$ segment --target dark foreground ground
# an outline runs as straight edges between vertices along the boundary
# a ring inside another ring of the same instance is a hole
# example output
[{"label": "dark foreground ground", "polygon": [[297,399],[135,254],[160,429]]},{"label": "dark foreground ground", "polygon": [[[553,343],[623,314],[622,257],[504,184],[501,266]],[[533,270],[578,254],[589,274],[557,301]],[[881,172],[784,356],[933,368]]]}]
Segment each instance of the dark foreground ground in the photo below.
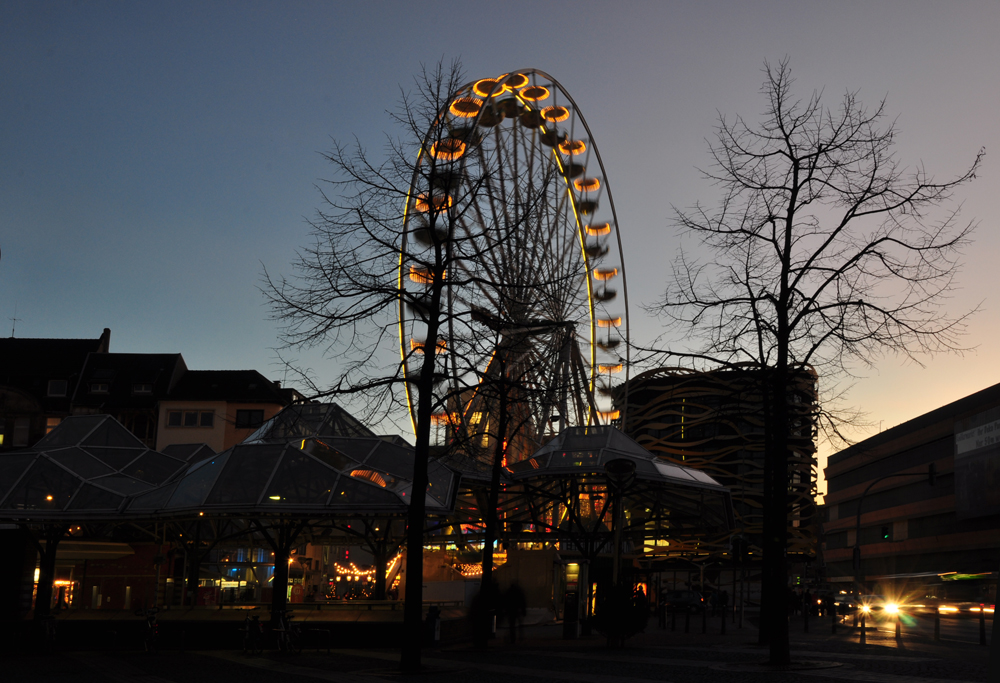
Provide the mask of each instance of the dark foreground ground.
[{"label": "dark foreground ground", "polygon": [[256,680],[271,683],[312,683],[316,681],[377,683],[382,680],[405,679],[516,683],[550,680],[593,683],[653,681],[723,683],[783,683],[793,681],[861,681],[879,683],[987,682],[988,647],[961,640],[934,641],[914,630],[897,641],[892,630],[867,631],[867,646],[860,647],[857,634],[845,628],[833,636],[827,624],[812,623],[809,634],[796,622],[792,628],[793,658],[802,668],[777,672],[762,665],[768,652],[756,644],[756,629],[729,627],[723,636],[717,627],[702,635],[699,623],[687,634],[650,625],[646,632],[628,640],[624,649],[609,649],[600,636],[563,640],[560,626],[530,627],[520,642],[510,645],[500,633],[486,651],[475,650],[468,643],[458,642],[424,649],[425,672],[414,676],[401,676],[397,671],[398,651],[383,642],[382,647],[346,648],[336,641],[328,655],[326,647],[308,648],[300,655],[281,655],[269,650],[263,655],[247,656],[234,649],[200,650],[164,650],[154,655],[129,648],[73,651],[64,646],[49,654],[5,653],[0,657],[0,681],[15,683],[245,683]]}]

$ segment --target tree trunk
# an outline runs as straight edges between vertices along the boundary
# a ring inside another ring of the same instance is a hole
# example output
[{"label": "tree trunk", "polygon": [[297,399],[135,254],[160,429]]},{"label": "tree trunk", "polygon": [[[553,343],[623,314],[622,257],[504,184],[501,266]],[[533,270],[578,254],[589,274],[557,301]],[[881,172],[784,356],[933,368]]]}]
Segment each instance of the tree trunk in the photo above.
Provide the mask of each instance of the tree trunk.
[{"label": "tree trunk", "polygon": [[39,569],[39,576],[35,601],[34,620],[48,619],[51,615],[51,607],[57,547],[66,529],[60,528],[56,530],[46,530],[44,534],[45,546],[40,548]]},{"label": "tree trunk", "polygon": [[789,664],[790,660],[789,629],[787,603],[787,541],[788,444],[788,369],[779,365],[774,374],[774,380],[771,388],[772,400],[771,417],[773,425],[773,458],[771,496],[766,509],[767,516],[770,520],[765,536],[765,556],[770,556],[769,569],[769,591],[770,607],[768,617],[768,641],[770,648],[770,663],[777,665]]},{"label": "tree trunk", "polygon": [[[427,323],[427,335],[424,346],[424,358],[418,382],[417,416],[412,485],[407,517],[406,551],[406,585],[404,607],[404,632],[400,663],[403,673],[417,673],[421,667],[421,649],[423,638],[422,607],[423,544],[426,510],[426,493],[428,482],[428,466],[437,344],[440,321],[440,307],[444,276],[443,269],[438,269],[434,274],[431,290],[430,310],[434,311]],[[442,260],[439,252],[436,262],[441,264]]]},{"label": "tree trunk", "polygon": [[[386,570],[387,554],[384,544],[378,543],[377,550],[373,548],[373,554],[375,566],[374,581],[375,582],[373,600],[385,600],[387,591],[386,582]],[[388,524],[392,520],[387,520]]]},{"label": "tree trunk", "polygon": [[272,580],[271,620],[273,624],[277,623],[279,613],[287,608],[287,592],[289,572],[290,545],[286,541],[284,530],[279,533],[278,542],[274,544],[274,572]]},{"label": "tree trunk", "polygon": [[492,572],[494,561],[494,544],[497,537],[500,478],[504,454],[505,438],[509,420],[508,415],[505,376],[506,369],[502,349],[498,354],[501,381],[498,388],[499,406],[498,427],[491,473],[491,480],[484,538],[482,574],[480,593],[483,609],[479,611],[480,622],[474,625],[474,643],[476,647],[483,648],[487,647],[492,625],[491,617],[496,614],[498,597],[493,584]]}]

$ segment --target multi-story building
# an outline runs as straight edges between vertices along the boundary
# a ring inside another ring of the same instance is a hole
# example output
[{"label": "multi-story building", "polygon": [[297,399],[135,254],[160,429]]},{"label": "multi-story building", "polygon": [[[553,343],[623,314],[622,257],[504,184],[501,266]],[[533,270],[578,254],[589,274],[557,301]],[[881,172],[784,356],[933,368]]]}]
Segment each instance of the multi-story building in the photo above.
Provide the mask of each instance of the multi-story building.
[{"label": "multi-story building", "polygon": [[[629,380],[628,403],[623,430],[648,450],[668,460],[704,471],[731,490],[737,531],[745,536],[751,545],[760,545],[763,523],[764,499],[764,405],[761,394],[760,373],[750,366],[742,368],[701,372],[678,368],[661,368],[643,373]],[[816,398],[816,374],[810,370],[796,373],[791,395],[792,431],[791,438],[789,555],[792,560],[812,560],[816,546],[815,494],[817,477],[814,434],[814,409]],[[709,548],[726,549],[730,539],[705,539]]]},{"label": "multi-story building", "polygon": [[861,555],[857,575],[870,591],[878,584],[884,588],[937,581],[939,577],[988,576],[1000,566],[1000,383],[891,428],[830,457],[825,472],[828,484],[825,505],[823,553],[828,581],[848,587],[855,578],[854,553]]},{"label": "multi-story building", "polygon": [[35,443],[72,413],[71,404],[81,378],[81,372],[89,354],[107,354],[110,346],[110,329],[104,329],[100,337],[95,339],[52,339],[6,338],[0,339],[0,451],[26,447]]},{"label": "multi-story building", "polygon": [[205,443],[218,452],[240,443],[266,420],[274,416],[286,405],[304,402],[304,397],[293,389],[282,389],[278,383],[269,380],[255,370],[236,370],[232,371],[187,371],[159,405],[156,449],[162,451],[172,444]]},{"label": "multi-story building", "polygon": [[283,389],[254,370],[226,371],[189,371],[181,354],[110,353],[110,330],[106,328],[99,339],[0,339],[0,451],[32,446],[69,415],[110,414],[150,448],[163,449],[171,445],[207,443],[217,452],[239,443],[263,422],[291,403],[303,402],[304,397],[293,389]]}]

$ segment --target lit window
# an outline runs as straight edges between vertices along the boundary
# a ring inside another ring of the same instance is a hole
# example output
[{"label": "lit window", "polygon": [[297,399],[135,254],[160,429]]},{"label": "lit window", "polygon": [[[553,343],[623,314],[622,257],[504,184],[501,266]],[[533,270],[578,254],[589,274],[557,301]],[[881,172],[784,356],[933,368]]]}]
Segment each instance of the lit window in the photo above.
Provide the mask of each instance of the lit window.
[{"label": "lit window", "polygon": [[68,384],[67,380],[48,380],[47,396],[52,397],[65,397],[67,394]]},{"label": "lit window", "polygon": [[50,433],[53,429],[61,423],[62,418],[58,417],[48,417],[46,420],[46,434]]}]

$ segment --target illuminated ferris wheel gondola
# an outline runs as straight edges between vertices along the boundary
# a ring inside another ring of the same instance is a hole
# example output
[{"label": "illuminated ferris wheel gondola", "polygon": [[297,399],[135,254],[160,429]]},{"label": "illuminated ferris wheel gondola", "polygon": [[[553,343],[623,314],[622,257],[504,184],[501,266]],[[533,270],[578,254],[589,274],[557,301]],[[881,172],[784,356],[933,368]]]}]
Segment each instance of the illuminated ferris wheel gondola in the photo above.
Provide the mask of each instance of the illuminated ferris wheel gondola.
[{"label": "illuminated ferris wheel gondola", "polygon": [[[505,388],[518,431],[509,438],[523,450],[536,448],[565,427],[607,424],[620,417],[612,402],[613,392],[628,376],[628,301],[619,227],[608,179],[594,139],[577,105],[557,81],[539,70],[528,69],[468,83],[453,94],[426,136],[408,196],[399,265],[399,346],[407,374],[414,370],[428,341],[421,296],[433,279],[428,264],[444,259],[450,266],[444,273],[440,310],[445,314],[435,350],[441,360],[437,418],[446,431],[488,445],[491,421],[496,420],[497,400],[478,388],[501,373],[514,379]],[[407,394],[411,416],[415,415],[415,394]]]}]

